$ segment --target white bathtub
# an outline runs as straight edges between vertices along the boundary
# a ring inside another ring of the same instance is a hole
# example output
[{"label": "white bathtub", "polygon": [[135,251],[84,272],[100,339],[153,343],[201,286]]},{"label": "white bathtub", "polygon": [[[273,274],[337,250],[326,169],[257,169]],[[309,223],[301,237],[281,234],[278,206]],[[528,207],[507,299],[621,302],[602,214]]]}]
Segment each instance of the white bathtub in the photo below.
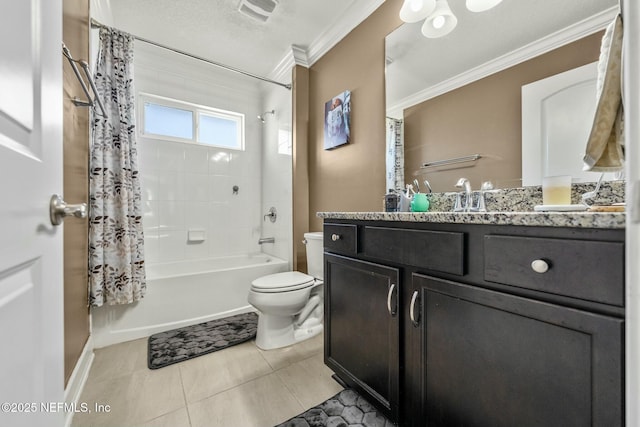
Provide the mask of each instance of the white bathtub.
[{"label": "white bathtub", "polygon": [[263,254],[242,256],[147,265],[147,278],[147,295],[140,301],[131,305],[105,306],[92,309],[92,338],[94,347],[101,347],[143,337],[159,332],[254,310],[247,301],[247,297],[251,282],[260,276],[285,271],[289,268],[288,263],[281,259]]}]

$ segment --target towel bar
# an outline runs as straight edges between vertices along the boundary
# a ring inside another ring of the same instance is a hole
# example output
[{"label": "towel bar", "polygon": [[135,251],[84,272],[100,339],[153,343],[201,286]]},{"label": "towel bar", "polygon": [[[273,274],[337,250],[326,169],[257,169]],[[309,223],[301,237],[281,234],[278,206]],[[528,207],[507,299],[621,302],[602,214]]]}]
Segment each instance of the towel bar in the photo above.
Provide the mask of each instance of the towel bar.
[{"label": "towel bar", "polygon": [[424,163],[421,168],[424,168],[440,166],[466,162],[472,161],[476,161],[483,157],[479,154],[474,154],[472,155],[447,159],[437,161],[429,162]]},{"label": "towel bar", "polygon": [[[96,88],[91,75],[88,63],[85,61],[74,59],[69,50],[63,42],[62,45],[63,54],[68,60],[74,73],[79,81],[82,88],[88,100],[89,101],[83,101],[77,98],[71,99],[75,106],[93,106],[95,101],[97,102],[104,117],[108,117],[103,104],[98,95],[97,88]],[[96,98],[92,99],[86,84],[82,78],[78,69],[76,63],[80,64],[84,72],[94,94]]]}]

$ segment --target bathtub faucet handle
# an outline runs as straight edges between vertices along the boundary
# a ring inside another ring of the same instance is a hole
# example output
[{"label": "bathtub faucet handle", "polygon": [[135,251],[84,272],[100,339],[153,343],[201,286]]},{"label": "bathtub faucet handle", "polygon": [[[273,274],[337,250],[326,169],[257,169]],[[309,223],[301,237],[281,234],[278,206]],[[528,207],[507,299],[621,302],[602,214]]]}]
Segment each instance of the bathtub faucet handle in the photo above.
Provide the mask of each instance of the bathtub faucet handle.
[{"label": "bathtub faucet handle", "polygon": [[273,224],[276,221],[277,217],[277,211],[275,207],[271,207],[268,212],[268,213],[263,216],[263,221],[266,221],[266,219],[268,216],[270,220]]}]

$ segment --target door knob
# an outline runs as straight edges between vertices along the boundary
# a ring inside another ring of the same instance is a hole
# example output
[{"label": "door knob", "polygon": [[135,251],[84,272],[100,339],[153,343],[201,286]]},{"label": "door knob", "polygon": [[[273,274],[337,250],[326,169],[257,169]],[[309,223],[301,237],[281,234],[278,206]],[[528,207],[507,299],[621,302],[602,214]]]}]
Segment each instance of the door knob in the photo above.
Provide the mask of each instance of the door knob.
[{"label": "door knob", "polygon": [[87,218],[87,203],[75,204],[67,204],[60,195],[55,194],[51,197],[50,204],[50,217],[52,225],[57,226],[61,224],[66,216],[73,216],[79,218]]}]

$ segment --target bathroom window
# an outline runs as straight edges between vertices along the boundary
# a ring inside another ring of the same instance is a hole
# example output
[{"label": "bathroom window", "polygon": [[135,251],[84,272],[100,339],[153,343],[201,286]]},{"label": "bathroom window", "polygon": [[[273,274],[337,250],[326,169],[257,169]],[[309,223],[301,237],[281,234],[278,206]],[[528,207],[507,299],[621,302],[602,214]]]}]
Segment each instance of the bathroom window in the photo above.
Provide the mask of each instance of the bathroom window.
[{"label": "bathroom window", "polygon": [[183,142],[187,142],[239,150],[244,150],[244,114],[227,111],[148,94],[140,94],[139,99],[141,114],[141,136]]}]

